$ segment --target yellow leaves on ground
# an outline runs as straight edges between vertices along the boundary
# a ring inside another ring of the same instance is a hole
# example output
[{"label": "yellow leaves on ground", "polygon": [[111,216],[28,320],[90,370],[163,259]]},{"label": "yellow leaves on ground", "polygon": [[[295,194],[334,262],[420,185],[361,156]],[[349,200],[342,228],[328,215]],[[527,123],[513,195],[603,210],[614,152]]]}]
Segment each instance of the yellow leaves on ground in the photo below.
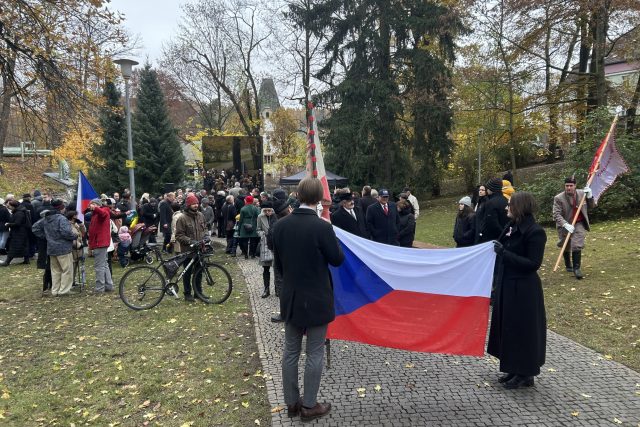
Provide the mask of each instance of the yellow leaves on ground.
[{"label": "yellow leaves on ground", "polygon": [[271,409],[271,413],[275,413],[280,412],[286,408],[282,404]]}]

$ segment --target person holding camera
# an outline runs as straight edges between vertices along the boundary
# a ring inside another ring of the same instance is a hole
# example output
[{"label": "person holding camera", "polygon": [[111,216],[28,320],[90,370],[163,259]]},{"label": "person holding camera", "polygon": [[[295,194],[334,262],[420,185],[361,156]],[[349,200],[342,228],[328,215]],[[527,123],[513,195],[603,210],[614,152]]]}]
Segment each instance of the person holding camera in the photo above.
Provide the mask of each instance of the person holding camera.
[{"label": "person holding camera", "polygon": [[[94,258],[94,266],[96,278],[96,283],[95,292],[99,294],[114,291],[113,283],[108,263],[108,250],[113,246],[111,234],[111,210],[109,206],[103,206],[101,198],[92,199],[89,205],[89,209],[92,214],[89,229],[89,248],[92,250]],[[110,204],[109,200],[105,200],[105,203]]]}]

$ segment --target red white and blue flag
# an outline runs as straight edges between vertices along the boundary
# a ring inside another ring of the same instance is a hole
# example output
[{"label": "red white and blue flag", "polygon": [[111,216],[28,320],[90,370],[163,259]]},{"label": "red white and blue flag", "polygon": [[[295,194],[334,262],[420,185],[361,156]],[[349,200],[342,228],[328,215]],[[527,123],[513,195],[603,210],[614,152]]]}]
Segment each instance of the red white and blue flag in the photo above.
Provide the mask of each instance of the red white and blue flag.
[{"label": "red white and blue flag", "polygon": [[87,208],[92,200],[98,197],[98,194],[91,185],[85,175],[79,170],[78,177],[77,199],[76,206],[76,210],[78,215],[78,219],[84,222],[84,215],[83,213]]},{"label": "red white and blue flag", "polygon": [[380,346],[414,351],[476,356],[483,357],[488,324],[489,306],[495,258],[492,242],[466,248],[446,249],[416,249],[385,245],[361,238],[334,227],[345,255],[345,262],[339,267],[331,268],[334,289],[336,318],[329,326],[328,338],[360,342]]},{"label": "red white and blue flag", "polygon": [[617,150],[615,143],[615,131],[610,133],[610,137],[603,140],[594,157],[589,173],[593,176],[590,185],[595,203],[597,203],[602,194],[613,184],[619,175],[629,172],[629,168],[624,159]]}]

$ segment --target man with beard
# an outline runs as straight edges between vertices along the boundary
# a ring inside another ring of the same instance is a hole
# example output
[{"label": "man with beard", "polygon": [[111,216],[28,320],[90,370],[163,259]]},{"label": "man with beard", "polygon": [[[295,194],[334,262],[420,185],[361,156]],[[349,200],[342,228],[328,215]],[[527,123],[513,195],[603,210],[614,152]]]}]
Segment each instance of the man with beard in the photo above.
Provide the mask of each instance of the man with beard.
[{"label": "man with beard", "polygon": [[[565,178],[565,190],[554,197],[552,213],[557,229],[559,239],[558,246],[562,247],[563,242],[567,234],[571,234],[570,241],[563,254],[566,270],[574,273],[575,277],[579,280],[583,278],[581,270],[581,252],[584,247],[586,232],[590,230],[588,215],[588,209],[595,206],[590,187],[586,187],[582,190],[577,190],[575,176]],[[581,209],[576,221],[575,226],[571,224],[583,197],[587,198]]]},{"label": "man with beard", "polygon": [[[186,253],[194,251],[191,245],[204,239],[207,228],[203,214],[199,210],[199,202],[197,197],[192,193],[188,193],[185,202],[185,208],[183,214],[177,219],[175,233],[175,237],[176,241],[179,245],[179,252]],[[184,272],[183,279],[184,295],[185,301],[190,302],[195,301],[192,291],[191,280],[193,266]],[[197,279],[194,284],[199,292],[201,284]],[[189,263],[192,257],[188,257],[184,262],[185,268]]]}]

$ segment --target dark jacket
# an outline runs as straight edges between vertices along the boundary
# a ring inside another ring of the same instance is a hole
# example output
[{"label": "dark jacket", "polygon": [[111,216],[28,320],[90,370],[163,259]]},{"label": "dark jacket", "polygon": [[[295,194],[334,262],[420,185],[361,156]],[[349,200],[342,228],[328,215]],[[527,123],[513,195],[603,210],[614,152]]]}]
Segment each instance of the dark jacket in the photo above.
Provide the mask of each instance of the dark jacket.
[{"label": "dark jacket", "polygon": [[480,229],[479,231],[477,243],[481,243],[498,239],[498,238],[508,222],[507,212],[506,214],[507,199],[500,193],[494,193],[486,197],[487,201],[484,203],[479,224]]},{"label": "dark jacket", "polygon": [[331,214],[331,223],[337,227],[363,238],[369,238],[369,234],[366,225],[366,219],[362,211],[359,207],[355,207],[354,210],[357,220],[341,206],[336,211]]},{"label": "dark jacket", "polygon": [[537,271],[540,267],[543,259],[546,240],[546,235],[543,229],[537,224],[532,216],[526,216],[520,224],[510,223],[499,240],[504,246],[504,253],[497,261],[497,275],[495,297],[487,352],[500,360],[500,371],[528,376],[539,375],[540,367],[545,364],[546,341],[546,319],[542,287]]},{"label": "dark jacket", "polygon": [[[172,231],[171,226],[172,222],[173,210],[169,201],[165,199],[160,202],[158,206],[159,214],[159,220],[160,230],[164,233],[171,233]],[[165,223],[167,226],[167,228],[164,228]]]},{"label": "dark jacket", "polygon": [[142,220],[146,226],[153,226],[157,225],[159,218],[157,206],[155,203],[147,203],[142,206],[141,211]]},{"label": "dark jacket", "polygon": [[222,215],[222,220],[225,225],[225,231],[227,228],[227,221],[231,221],[235,224],[236,209],[234,204],[230,204],[225,202],[225,203],[222,207],[221,211]]},{"label": "dark jacket", "polygon": [[[257,229],[257,218],[260,213],[260,209],[253,205],[246,205],[240,210],[239,229],[239,238],[258,238]],[[244,224],[251,224],[253,230],[250,232],[245,229]]]},{"label": "dark jacket", "polygon": [[388,213],[386,216],[381,203],[376,203],[368,207],[366,215],[367,227],[371,236],[371,239],[377,242],[392,245],[399,245],[398,240],[398,227],[399,221],[397,209],[395,203],[391,202],[388,202]]},{"label": "dark jacket", "polygon": [[475,214],[471,214],[465,217],[457,215],[454,227],[453,238],[456,243],[456,247],[465,247],[473,245],[475,241]]},{"label": "dark jacket", "polygon": [[11,222],[11,214],[7,207],[3,205],[0,205],[0,233],[7,231],[10,231],[5,226],[5,224]]},{"label": "dark jacket", "polygon": [[33,233],[39,238],[46,238],[47,244],[47,256],[59,256],[71,253],[73,242],[77,237],[73,232],[71,224],[67,218],[60,211],[49,211],[43,219],[33,224],[32,229]]},{"label": "dark jacket", "polygon": [[412,247],[415,236],[416,223],[412,207],[410,207],[402,211],[398,212],[399,219],[398,232],[398,241],[400,246],[405,247]]},{"label": "dark jacket", "polygon": [[369,207],[370,206],[378,202],[378,200],[377,200],[369,195],[370,196],[364,196],[359,199],[359,204],[365,216]]},{"label": "dark jacket", "polygon": [[315,211],[305,208],[297,208],[289,215],[279,220],[271,227],[274,256],[274,268],[283,278],[283,285],[280,296],[280,307],[283,320],[299,327],[308,327],[324,325],[334,320],[335,314],[333,288],[329,266],[338,266],[344,261],[344,256],[331,225],[318,217]]},{"label": "dark jacket", "polygon": [[189,209],[185,209],[176,222],[175,237],[180,246],[180,253],[188,252],[192,251],[189,244],[193,241],[199,241],[203,239],[207,230],[203,214],[199,211],[193,212]]},{"label": "dark jacket", "polygon": [[24,205],[19,205],[14,211],[9,224],[10,232],[7,250],[7,255],[12,258],[19,257],[23,257],[28,255],[29,245],[29,234],[32,224],[30,218],[30,214]]}]

